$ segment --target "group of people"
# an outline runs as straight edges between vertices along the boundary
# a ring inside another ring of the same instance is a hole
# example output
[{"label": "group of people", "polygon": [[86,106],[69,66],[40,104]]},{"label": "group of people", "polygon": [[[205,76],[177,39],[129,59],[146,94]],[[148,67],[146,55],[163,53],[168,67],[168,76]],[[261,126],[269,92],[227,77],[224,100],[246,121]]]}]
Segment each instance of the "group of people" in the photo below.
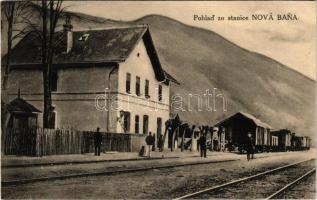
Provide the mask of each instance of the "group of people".
[{"label": "group of people", "polygon": [[[94,142],[95,152],[95,156],[100,156],[102,141],[102,135],[98,126],[95,133],[94,131]],[[146,153],[147,157],[151,158],[151,151],[155,151],[155,134],[152,134],[150,131],[149,134],[146,138],[145,141],[147,146]],[[158,141],[157,146],[160,152],[164,151],[163,150],[163,135],[161,135],[158,137]]]},{"label": "group of people", "polygon": [[[149,134],[146,138],[145,140],[147,145],[146,152],[146,156],[150,158],[151,156],[151,151],[155,151],[155,134],[152,134],[150,131]],[[203,133],[199,139],[200,153],[201,157],[207,158],[207,141],[205,133],[204,135]],[[160,135],[158,140],[158,144],[157,145],[160,152],[164,151],[163,150],[163,135]],[[140,154],[143,154],[144,149],[142,149]]]},{"label": "group of people", "polygon": [[[149,159],[151,156],[151,152],[156,150],[155,149],[155,135],[150,132],[149,132],[148,136],[145,139],[146,145],[146,149],[141,149],[140,155],[144,155],[148,157]],[[248,136],[245,143],[245,149],[247,153],[247,160],[250,161],[250,159],[254,159],[254,155],[255,149],[254,143],[251,132],[248,132]],[[100,131],[100,130],[99,126],[94,134],[95,155],[96,156],[100,156],[102,141],[102,135]],[[198,141],[200,152],[200,156],[206,158],[207,156],[207,141],[206,134],[202,134],[199,139]],[[163,150],[163,136],[161,133],[158,138],[157,146],[160,152],[164,151]]]},{"label": "group of people", "polygon": [[[248,132],[248,133],[245,144],[245,149],[247,153],[247,160],[250,161],[252,159],[254,159],[255,148],[254,141],[250,132]],[[206,134],[202,134],[199,139],[200,155],[201,157],[205,157],[206,159],[207,155],[206,153],[207,151],[207,143]],[[231,148],[229,151],[231,152]]]}]

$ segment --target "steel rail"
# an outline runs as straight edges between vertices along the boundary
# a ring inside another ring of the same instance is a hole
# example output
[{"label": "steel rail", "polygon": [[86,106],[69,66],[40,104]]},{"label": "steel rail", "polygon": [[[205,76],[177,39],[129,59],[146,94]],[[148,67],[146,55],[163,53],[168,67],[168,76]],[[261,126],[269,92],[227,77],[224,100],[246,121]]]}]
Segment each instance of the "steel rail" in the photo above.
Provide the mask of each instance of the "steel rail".
[{"label": "steel rail", "polygon": [[182,167],[190,166],[201,165],[216,163],[220,163],[237,161],[240,159],[229,159],[227,160],[216,160],[200,162],[193,162],[177,164],[169,165],[163,165],[144,167],[138,168],[134,168],[122,169],[110,171],[95,172],[83,173],[71,174],[67,175],[55,176],[44,177],[25,179],[16,180],[2,181],[1,183],[2,187],[13,185],[17,185],[30,183],[43,181],[54,180],[61,180],[73,178],[87,177],[96,176],[104,176],[117,174],[128,173],[132,173],[141,171],[145,171],[157,169],[164,169]]},{"label": "steel rail", "polygon": [[315,158],[310,158],[312,159],[308,159],[294,163],[279,167],[256,174],[251,176],[246,177],[236,180],[232,181],[219,185],[208,188],[192,193],[179,197],[173,199],[175,200],[185,199],[188,198],[192,198],[199,195],[214,191],[228,186],[243,182],[249,180],[265,175],[291,167],[306,162],[313,160],[315,160]]},{"label": "steel rail", "polygon": [[278,196],[285,191],[291,187],[295,184],[302,180],[303,179],[309,176],[316,171],[316,168],[313,168],[313,169],[309,171],[292,182],[286,185],[282,188],[274,193],[265,199],[269,200],[267,199],[272,199]]}]

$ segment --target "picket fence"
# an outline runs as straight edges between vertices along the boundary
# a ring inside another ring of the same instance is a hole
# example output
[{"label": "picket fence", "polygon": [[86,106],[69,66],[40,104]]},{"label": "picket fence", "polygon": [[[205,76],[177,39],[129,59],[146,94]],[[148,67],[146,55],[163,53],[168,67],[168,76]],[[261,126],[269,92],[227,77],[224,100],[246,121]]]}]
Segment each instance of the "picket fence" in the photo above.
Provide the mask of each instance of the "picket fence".
[{"label": "picket fence", "polygon": [[[72,129],[68,130],[60,129],[50,129],[36,128],[34,129],[9,129],[4,132],[4,154],[9,155],[43,156],[50,155],[73,154],[94,153],[94,132],[80,131]],[[102,144],[101,151],[104,152],[110,151],[127,152],[136,152],[140,150],[141,146],[145,145],[145,136],[136,134],[106,133],[102,133]]]}]

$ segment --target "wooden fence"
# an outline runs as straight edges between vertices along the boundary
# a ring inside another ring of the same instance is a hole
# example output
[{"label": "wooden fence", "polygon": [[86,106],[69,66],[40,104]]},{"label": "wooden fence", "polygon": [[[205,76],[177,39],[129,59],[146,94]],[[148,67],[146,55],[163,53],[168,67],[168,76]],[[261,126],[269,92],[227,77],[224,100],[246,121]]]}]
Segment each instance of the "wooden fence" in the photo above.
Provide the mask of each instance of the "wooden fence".
[{"label": "wooden fence", "polygon": [[13,155],[11,154],[18,155],[35,155],[36,153],[36,136],[37,130],[35,129],[7,129],[6,131],[1,134],[4,134],[3,138],[4,140],[4,153],[8,155]]},{"label": "wooden fence", "polygon": [[77,154],[84,153],[83,150],[83,137],[82,132],[81,132],[74,130],[47,129],[37,129],[36,148],[36,156],[52,155],[69,154]]},{"label": "wooden fence", "polygon": [[[51,155],[70,154],[94,153],[94,136],[93,132],[86,132],[74,130],[48,129],[36,128],[38,129],[8,129],[4,134],[4,153],[7,155],[16,155],[39,156]],[[145,145],[145,135],[108,133],[102,133],[102,144],[101,151],[104,152],[108,151],[129,152],[138,152],[143,145]]]}]

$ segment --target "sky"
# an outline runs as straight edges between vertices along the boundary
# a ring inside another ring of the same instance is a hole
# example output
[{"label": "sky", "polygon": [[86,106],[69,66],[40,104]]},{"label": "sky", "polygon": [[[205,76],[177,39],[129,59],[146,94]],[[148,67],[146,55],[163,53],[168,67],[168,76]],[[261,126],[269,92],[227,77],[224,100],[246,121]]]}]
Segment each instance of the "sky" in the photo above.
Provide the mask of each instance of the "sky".
[{"label": "sky", "polygon": [[[246,1],[242,2],[236,1],[197,1],[193,2],[189,1],[113,1],[69,1],[64,3],[65,6],[69,6],[68,10],[110,19],[128,21],[137,19],[149,14],[157,14],[170,17],[186,24],[203,28],[213,31],[221,35],[227,39],[246,49],[260,53],[270,57],[311,78],[316,80],[316,2],[312,1]],[[248,16],[250,20],[252,14],[272,14],[275,20],[268,20],[256,21],[252,20],[242,21],[194,21],[194,15],[211,15],[227,17],[230,16]],[[278,14],[289,14],[295,15],[299,20],[276,20]]]}]

